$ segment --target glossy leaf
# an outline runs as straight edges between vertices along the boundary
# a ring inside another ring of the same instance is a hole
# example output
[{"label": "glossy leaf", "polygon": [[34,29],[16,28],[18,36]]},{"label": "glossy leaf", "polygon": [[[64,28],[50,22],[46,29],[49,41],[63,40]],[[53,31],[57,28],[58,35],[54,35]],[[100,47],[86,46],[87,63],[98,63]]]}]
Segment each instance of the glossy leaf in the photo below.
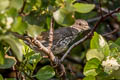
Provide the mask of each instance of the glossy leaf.
[{"label": "glossy leaf", "polygon": [[81,3],[77,3],[72,6],[74,7],[76,12],[83,13],[87,13],[94,9],[95,7],[95,5],[93,4],[89,4]]},{"label": "glossy leaf", "polygon": [[3,78],[1,74],[0,75],[0,80],[3,80]]},{"label": "glossy leaf", "polygon": [[3,11],[9,6],[9,0],[0,0],[0,11],[4,10]]},{"label": "glossy leaf", "polygon": [[6,11],[7,15],[13,17],[17,17],[18,15],[17,10],[15,8],[11,8]]},{"label": "glossy leaf", "polygon": [[0,64],[4,64],[4,57],[2,52],[0,50]]},{"label": "glossy leaf", "polygon": [[31,57],[30,55],[29,63],[31,63],[31,64],[39,62],[42,58],[40,54],[41,53],[37,53],[33,54]]},{"label": "glossy leaf", "polygon": [[17,32],[21,34],[23,34],[27,28],[28,26],[26,22],[23,22],[21,17],[17,17],[15,20],[15,21],[12,27],[12,31]]},{"label": "glossy leaf", "polygon": [[12,49],[14,54],[20,62],[21,61],[22,61],[23,54],[22,53],[22,46],[19,41],[15,39],[12,35],[3,35],[5,36],[0,36],[0,40],[2,40],[9,44],[11,48]]},{"label": "glossy leaf", "polygon": [[118,38],[115,42],[116,44],[120,46],[120,38]]},{"label": "glossy leaf", "polygon": [[84,80],[96,80],[95,77],[96,76],[88,76],[83,79]]},{"label": "glossy leaf", "polygon": [[97,49],[92,49],[88,50],[88,51],[86,55],[87,60],[89,60],[93,58],[96,58],[101,61],[104,59],[104,53],[103,55],[100,51],[99,53]]},{"label": "glossy leaf", "polygon": [[75,8],[73,7],[72,3],[73,5],[72,1],[73,3],[73,0],[64,0],[64,5],[67,10],[68,11],[70,12],[74,12]]},{"label": "glossy leaf", "polygon": [[94,58],[92,59],[90,59],[86,64],[84,68],[84,75],[88,76],[89,75],[96,76],[97,74],[96,70],[99,66],[100,65],[100,61],[98,59]]},{"label": "glossy leaf", "polygon": [[16,8],[18,10],[22,7],[23,3],[23,0],[11,0],[10,5],[11,8]]},{"label": "glossy leaf", "polygon": [[0,44],[0,64],[4,64],[4,49],[1,43]]},{"label": "glossy leaf", "polygon": [[14,66],[16,62],[14,59],[10,58],[5,58],[5,60],[4,64],[0,65],[0,69],[6,69],[10,68]]},{"label": "glossy leaf", "polygon": [[53,16],[56,22],[61,25],[64,26],[69,26],[73,24],[75,20],[72,16],[73,14],[73,12],[66,11],[68,10],[64,8],[61,8],[59,9],[53,13]]},{"label": "glossy leaf", "polygon": [[112,41],[109,41],[110,50],[111,49],[115,49],[113,50],[118,49],[116,50],[120,51],[120,46]]},{"label": "glossy leaf", "polygon": [[93,49],[99,49],[100,48],[99,43],[99,35],[96,33],[94,33],[94,35],[91,40],[90,44],[90,48]]},{"label": "glossy leaf", "polygon": [[100,51],[106,56],[110,54],[110,51],[108,43],[105,41],[103,37],[95,32],[94,31],[94,35],[91,40],[90,44],[90,48],[93,49],[98,49]]},{"label": "glossy leaf", "polygon": [[42,67],[42,68],[38,70],[37,74],[34,76],[39,80],[47,80],[51,78],[55,75],[54,69],[50,66],[46,66]]},{"label": "glossy leaf", "polygon": [[42,31],[45,31],[45,29],[44,29],[39,26],[33,25],[29,25],[29,27],[27,29],[28,34],[33,37],[35,37],[39,35]]}]

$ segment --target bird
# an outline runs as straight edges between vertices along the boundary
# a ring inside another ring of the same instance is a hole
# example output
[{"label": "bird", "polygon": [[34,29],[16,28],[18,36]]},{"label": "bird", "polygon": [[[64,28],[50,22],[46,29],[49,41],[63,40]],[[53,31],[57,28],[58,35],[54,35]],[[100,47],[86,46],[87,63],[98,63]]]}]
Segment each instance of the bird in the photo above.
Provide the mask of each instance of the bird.
[{"label": "bird", "polygon": [[[78,35],[78,34],[83,32],[89,30],[90,28],[87,22],[88,21],[86,21],[82,19],[77,19],[74,23],[74,24],[69,27],[61,27],[55,30],[54,29],[53,36],[53,44],[51,48],[51,51],[55,54],[59,54],[65,51],[69,46],[68,45],[74,41]],[[48,47],[49,45],[49,31],[45,32],[43,32],[39,35],[35,38],[42,43],[45,47]]]},{"label": "bird", "polygon": [[[76,19],[73,25],[66,27],[61,27],[57,29],[54,30],[53,35],[53,43],[51,49],[51,50],[54,54],[58,54],[62,53],[68,49],[69,45],[70,44],[76,39],[80,32],[81,33],[82,33],[91,29],[88,24],[88,22],[82,19]],[[34,38],[38,41],[40,41],[47,49],[49,46],[49,31],[45,31],[47,32],[43,32],[36,37]],[[34,45],[33,44],[28,42],[29,41],[25,41],[23,42],[36,52],[40,52],[38,47]]]}]

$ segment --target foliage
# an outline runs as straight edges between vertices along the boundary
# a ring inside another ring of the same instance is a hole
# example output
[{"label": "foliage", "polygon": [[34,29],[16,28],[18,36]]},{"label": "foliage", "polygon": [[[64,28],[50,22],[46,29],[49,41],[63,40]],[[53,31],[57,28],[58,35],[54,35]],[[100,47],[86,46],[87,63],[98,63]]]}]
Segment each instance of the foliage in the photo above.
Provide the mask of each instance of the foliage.
[{"label": "foliage", "polygon": [[43,68],[39,69],[36,75],[33,76],[35,77],[39,80],[47,80],[51,78],[55,75],[54,69],[50,66],[44,66]]},{"label": "foliage", "polygon": [[[104,80],[115,79],[119,79],[119,75],[120,73],[115,71],[118,70],[119,70],[120,65],[119,64],[119,59],[120,57],[118,56],[119,54],[119,45],[113,42],[106,42],[103,37],[95,32],[94,35],[91,40],[90,45],[90,49],[87,53],[86,55],[87,61],[87,62],[84,68],[84,75],[86,75],[86,76],[84,80],[90,80],[89,79],[90,76],[95,78],[96,76],[97,80]],[[118,42],[118,40],[115,41]],[[117,63],[118,65],[115,64]],[[106,60],[106,64],[105,62]],[[116,76],[115,74],[116,72]],[[87,78],[88,76],[88,79]]]},{"label": "foliage", "polygon": [[[17,80],[18,77],[21,80],[24,78],[27,80],[36,79],[40,80],[59,79],[55,72],[55,68],[51,66],[50,65],[50,61],[49,63],[48,59],[41,57],[43,56],[42,52],[35,52],[25,44],[24,45],[24,41],[20,40],[14,36],[11,32],[16,32],[22,35],[26,35],[27,34],[32,37],[34,37],[38,36],[41,32],[48,31],[50,28],[51,18],[54,18],[55,21],[54,26],[55,29],[63,27],[68,27],[74,24],[75,20],[80,18],[81,19],[89,20],[90,19],[106,13],[106,12],[101,13],[98,9],[98,4],[100,4],[99,0],[0,0],[0,80]],[[84,80],[101,80],[120,79],[120,68],[119,70],[120,64],[120,38],[118,38],[120,35],[119,31],[116,35],[117,35],[117,38],[113,41],[109,40],[109,38],[103,37],[101,34],[108,32],[110,28],[107,27],[111,27],[113,22],[111,18],[100,24],[98,28],[92,37],[92,39],[88,40],[83,43],[79,45],[71,51],[70,58],[68,57],[63,64],[65,65],[67,76],[70,80],[75,80],[78,74],[79,75],[81,74],[78,72],[82,72],[85,75]],[[119,0],[103,0],[101,4],[102,8],[109,9],[109,8],[113,10],[119,7]],[[7,70],[12,70],[14,73],[14,67],[16,72],[22,76],[17,76],[14,78],[6,78],[4,75]],[[120,13],[116,14],[116,15],[115,19],[119,21],[117,21],[119,24],[120,18]],[[108,60],[110,62],[114,61],[112,62],[114,63],[108,63],[113,66],[112,67],[106,66]],[[88,24],[91,26],[95,26],[93,25],[97,22],[94,21]],[[84,34],[79,36],[76,40],[76,41],[81,39],[81,37],[85,36]],[[62,56],[58,56],[59,58]],[[109,26],[106,25],[109,24]]]}]

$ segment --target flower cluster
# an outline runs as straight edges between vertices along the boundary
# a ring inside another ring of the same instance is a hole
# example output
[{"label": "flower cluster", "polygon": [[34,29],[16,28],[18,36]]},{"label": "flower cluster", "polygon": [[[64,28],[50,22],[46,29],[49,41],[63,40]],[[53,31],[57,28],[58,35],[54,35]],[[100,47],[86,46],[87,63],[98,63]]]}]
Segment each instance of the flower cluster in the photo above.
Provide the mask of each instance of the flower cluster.
[{"label": "flower cluster", "polygon": [[11,28],[11,24],[13,23],[13,18],[11,17],[7,17],[7,21],[6,24],[8,29]]},{"label": "flower cluster", "polygon": [[102,63],[103,68],[104,66],[104,70],[105,72],[110,74],[113,70],[118,70],[120,66],[115,58],[113,57],[108,56],[105,62],[104,60]]}]

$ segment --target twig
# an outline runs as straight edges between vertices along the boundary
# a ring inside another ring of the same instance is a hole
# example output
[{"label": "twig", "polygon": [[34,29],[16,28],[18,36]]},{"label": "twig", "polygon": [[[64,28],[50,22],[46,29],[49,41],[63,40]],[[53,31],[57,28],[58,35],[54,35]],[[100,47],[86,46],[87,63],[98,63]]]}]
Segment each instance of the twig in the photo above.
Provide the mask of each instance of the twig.
[{"label": "twig", "polygon": [[[88,23],[94,22],[100,20],[101,18],[101,16],[93,18],[87,20]],[[101,8],[101,10],[108,14],[109,13],[113,12],[111,11],[113,10],[109,10],[105,8]],[[116,13],[115,13],[110,16],[116,16],[118,14]],[[106,14],[103,15],[103,16],[104,17]],[[98,8],[98,6],[95,7]]]},{"label": "twig", "polygon": [[48,48],[50,51],[53,44],[53,29],[54,23],[54,19],[52,17],[50,26],[49,39],[49,46]]},{"label": "twig", "polygon": [[115,9],[114,11],[110,13],[105,15],[106,16],[101,17],[101,18],[96,24],[90,32],[84,37],[72,45],[63,56],[61,59],[61,62],[64,61],[64,60],[68,54],[69,52],[70,54],[70,52],[73,48],[86,40],[92,35],[93,35],[94,32],[100,23],[104,20],[111,15],[120,11],[120,8]]},{"label": "twig", "polygon": [[51,52],[53,51],[49,51],[44,45],[43,46],[41,42],[36,39],[34,39],[33,42],[39,49],[39,51],[43,51],[49,58],[53,63],[55,61],[55,57],[53,53]]},{"label": "twig", "polygon": [[41,51],[45,53],[49,58],[49,59],[52,64],[52,65],[56,70],[56,72],[61,73],[59,74],[62,79],[63,77],[63,80],[65,80],[65,74],[66,76],[64,65],[60,63],[60,60],[54,56],[54,55],[51,50],[50,52],[48,48],[47,49],[44,45],[43,46],[41,42],[36,39],[29,36],[24,36],[14,32],[11,33],[16,37],[25,41],[26,43],[27,41],[27,44],[31,47],[32,46],[33,48],[33,46],[37,47],[37,51],[40,51],[41,53]]},{"label": "twig", "polygon": [[[102,36],[107,37],[107,36],[115,33],[119,31],[119,29],[120,29],[118,24],[114,22],[115,21],[118,22],[118,20],[112,15],[109,16],[115,20],[113,21],[112,20],[111,23],[114,28],[115,29],[111,31],[111,32],[103,34]],[[100,9],[106,13],[108,13],[112,12],[112,10],[104,9],[106,8],[102,8]]]},{"label": "twig", "polygon": [[48,57],[49,55],[50,60],[54,62],[55,58],[55,57],[52,52],[48,52],[50,51],[43,45],[42,44],[41,42],[36,39],[29,36],[25,36],[21,35],[20,34],[15,32],[11,32],[14,36],[25,41],[29,44],[33,46],[37,46],[38,48],[37,47],[38,51],[42,52],[40,51],[43,51]]},{"label": "twig", "polygon": [[19,13],[21,16],[23,12],[26,4],[26,0],[22,0],[24,1],[23,4],[23,5]]},{"label": "twig", "polygon": [[[91,23],[97,21],[101,19],[101,16],[93,18],[87,20],[88,23]],[[112,14],[112,16],[116,16],[118,14],[114,13],[116,14]],[[106,13],[104,16],[103,14],[103,17],[107,15]]]},{"label": "twig", "polygon": [[115,33],[119,31],[119,25],[116,23],[112,23],[112,24],[115,29],[112,31],[108,33],[103,34],[102,36],[107,36]]}]

